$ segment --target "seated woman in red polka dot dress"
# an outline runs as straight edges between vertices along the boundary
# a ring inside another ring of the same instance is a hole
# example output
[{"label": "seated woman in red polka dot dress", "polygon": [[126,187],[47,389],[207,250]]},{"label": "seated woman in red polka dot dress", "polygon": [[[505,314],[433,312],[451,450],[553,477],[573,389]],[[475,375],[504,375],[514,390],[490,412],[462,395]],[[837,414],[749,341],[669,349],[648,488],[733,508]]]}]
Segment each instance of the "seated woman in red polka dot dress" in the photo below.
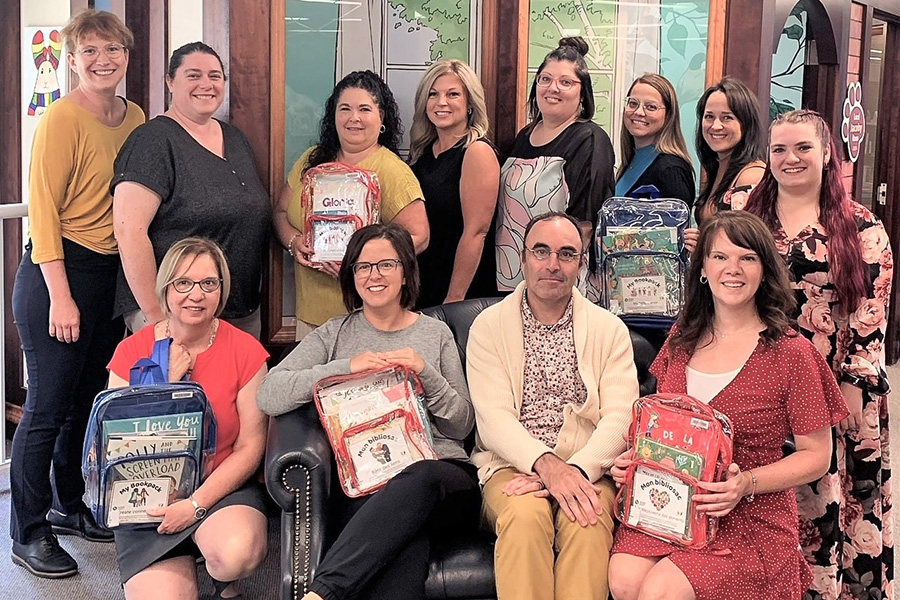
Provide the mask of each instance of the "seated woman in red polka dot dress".
[{"label": "seated woman in red polka dot dress", "polygon": [[[702,227],[693,261],[687,279],[686,302],[681,316],[652,367],[660,392],[686,393],[730,416],[734,431],[734,463],[729,466],[726,482],[701,484],[706,492],[694,495],[699,510],[720,518],[716,539],[704,550],[688,550],[621,525],[617,530],[609,568],[611,593],[615,599],[662,598],[669,600],[799,600],[811,581],[811,572],[798,547],[798,513],[793,488],[800,483],[815,480],[826,472],[832,452],[831,428],[849,413],[831,370],[810,342],[788,326],[794,302],[785,265],[778,255],[771,234],[762,221],[742,211],[720,212]],[[628,451],[617,458],[610,473],[620,486],[630,460]],[[795,437],[796,451],[784,457],[781,446],[789,433]]]}]

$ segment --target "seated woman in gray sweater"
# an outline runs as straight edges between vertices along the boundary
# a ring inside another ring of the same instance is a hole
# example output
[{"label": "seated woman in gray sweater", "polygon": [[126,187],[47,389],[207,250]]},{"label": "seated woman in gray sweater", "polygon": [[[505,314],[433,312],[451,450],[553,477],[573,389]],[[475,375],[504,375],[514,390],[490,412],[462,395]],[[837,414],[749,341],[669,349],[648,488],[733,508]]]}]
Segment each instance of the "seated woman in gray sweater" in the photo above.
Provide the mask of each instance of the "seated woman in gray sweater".
[{"label": "seated woman in gray sweater", "polygon": [[365,226],[352,236],[339,275],[344,303],[350,314],[330,320],[307,336],[264,380],[257,396],[260,409],[271,415],[281,415],[313,400],[313,385],[326,377],[400,364],[417,373],[424,388],[425,403],[434,438],[434,449],[440,460],[415,462],[393,478],[384,488],[372,495],[354,499],[336,493],[332,512],[337,538],[326,554],[304,600],[339,600],[345,598],[422,599],[431,541],[450,532],[476,528],[480,503],[476,471],[468,461],[462,442],[473,428],[474,414],[454,338],[444,322],[410,311],[418,296],[419,272],[410,233],[396,224]]}]

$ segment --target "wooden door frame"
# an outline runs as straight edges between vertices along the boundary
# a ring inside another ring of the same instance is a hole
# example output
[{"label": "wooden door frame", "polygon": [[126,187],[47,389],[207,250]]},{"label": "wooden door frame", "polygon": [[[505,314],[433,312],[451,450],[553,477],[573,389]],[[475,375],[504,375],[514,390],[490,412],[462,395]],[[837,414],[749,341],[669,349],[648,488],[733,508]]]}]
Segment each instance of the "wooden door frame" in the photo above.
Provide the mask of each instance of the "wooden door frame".
[{"label": "wooden door frame", "polygon": [[[900,172],[896,167],[900,162],[900,81],[899,70],[884,68],[882,74],[878,131],[870,133],[877,136],[873,193],[877,193],[878,183],[888,183],[887,205],[882,206],[873,200],[873,211],[882,220],[891,243],[895,264],[892,281],[891,308],[888,314],[887,331],[885,342],[887,363],[892,364],[900,358],[900,340],[898,334],[900,327],[900,268],[896,267],[900,255]],[[896,56],[900,49],[900,16],[880,13],[871,15],[887,22],[888,26],[884,57]],[[864,20],[869,26],[864,35],[866,53],[870,44],[872,16]]]}]

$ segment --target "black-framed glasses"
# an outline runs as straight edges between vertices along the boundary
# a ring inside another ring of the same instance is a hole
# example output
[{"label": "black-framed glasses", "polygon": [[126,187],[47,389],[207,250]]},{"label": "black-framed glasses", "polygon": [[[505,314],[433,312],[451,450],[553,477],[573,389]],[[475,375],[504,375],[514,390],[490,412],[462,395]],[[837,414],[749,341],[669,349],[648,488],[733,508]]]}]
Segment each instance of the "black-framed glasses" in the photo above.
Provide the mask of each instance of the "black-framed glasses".
[{"label": "black-framed glasses", "polygon": [[379,274],[383,276],[391,273],[398,269],[402,264],[399,259],[384,259],[374,263],[368,262],[357,262],[352,265],[352,269],[355,276],[360,277],[367,277],[371,275],[373,267],[377,270]]},{"label": "black-framed glasses", "polygon": [[568,90],[581,83],[579,80],[566,77],[553,77],[545,73],[541,73],[536,79],[536,85],[540,87],[548,87],[556,80],[558,87],[562,90]]},{"label": "black-framed glasses", "polygon": [[548,247],[540,246],[529,249],[526,245],[525,249],[533,255],[537,260],[542,261],[548,260],[551,255],[555,254],[560,262],[572,262],[580,259],[583,253],[574,250],[569,248],[564,248],[557,251],[551,251]]},{"label": "black-framed glasses", "polygon": [[170,284],[176,292],[183,293],[190,293],[197,284],[204,293],[212,293],[219,289],[222,279],[209,277],[198,281],[183,277],[173,280]]},{"label": "black-framed glasses", "polygon": [[651,101],[643,102],[635,98],[630,97],[626,97],[625,104],[626,109],[632,112],[636,111],[639,107],[643,107],[645,113],[650,114],[656,113],[658,110],[665,109],[665,106]]}]

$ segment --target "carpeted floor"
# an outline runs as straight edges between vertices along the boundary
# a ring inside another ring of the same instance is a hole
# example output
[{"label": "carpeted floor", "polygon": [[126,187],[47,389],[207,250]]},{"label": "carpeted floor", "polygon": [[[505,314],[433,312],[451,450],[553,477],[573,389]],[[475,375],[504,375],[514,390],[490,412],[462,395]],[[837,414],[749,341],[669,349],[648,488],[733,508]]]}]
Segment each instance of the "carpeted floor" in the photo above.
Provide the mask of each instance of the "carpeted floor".
[{"label": "carpeted floor", "polygon": [[[8,466],[0,467],[0,597],[4,600],[116,600],[125,598],[119,582],[119,576],[115,555],[114,544],[91,543],[74,536],[60,536],[60,543],[79,563],[79,572],[75,577],[59,580],[36,578],[22,568],[12,563],[10,557],[11,541],[8,536],[9,518],[9,487]],[[241,589],[245,600],[277,599],[279,595],[280,577],[279,570],[277,516],[269,519],[269,552],[262,566],[253,576],[241,582]],[[214,592],[210,579],[201,565],[198,569],[201,600],[212,600]]]}]

